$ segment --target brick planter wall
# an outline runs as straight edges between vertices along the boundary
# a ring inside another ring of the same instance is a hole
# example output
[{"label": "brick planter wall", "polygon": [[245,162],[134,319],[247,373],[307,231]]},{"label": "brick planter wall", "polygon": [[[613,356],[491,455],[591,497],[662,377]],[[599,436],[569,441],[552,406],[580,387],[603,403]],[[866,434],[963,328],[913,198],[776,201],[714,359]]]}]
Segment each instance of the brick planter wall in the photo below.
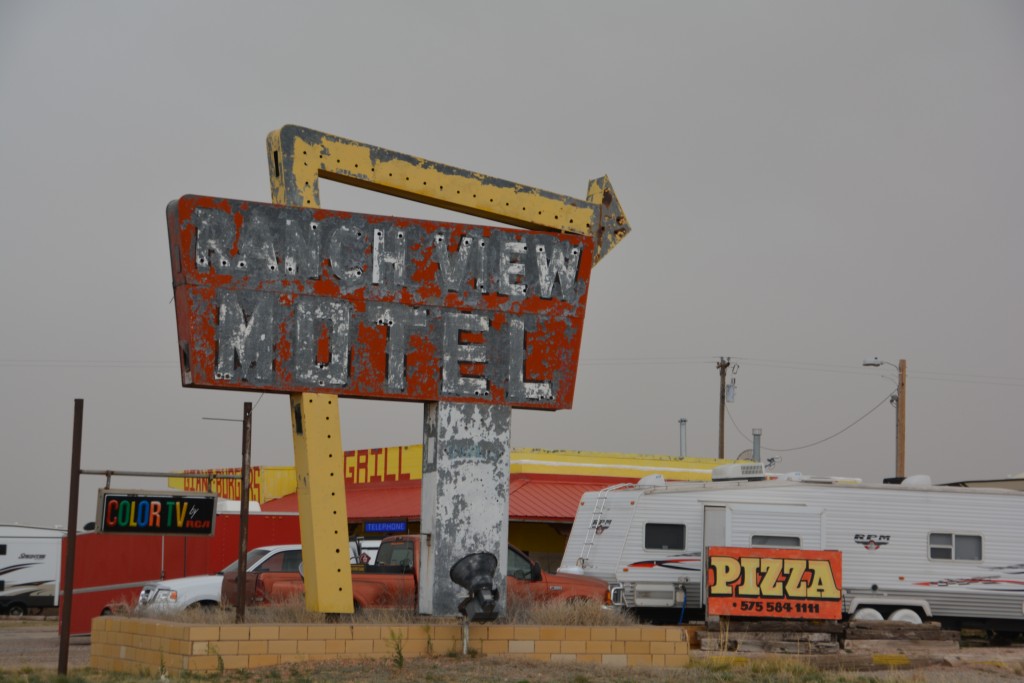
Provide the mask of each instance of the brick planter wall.
[{"label": "brick planter wall", "polygon": [[[165,622],[158,620],[109,616],[93,619],[90,666],[103,670],[142,673],[173,673],[247,669],[296,662],[335,659],[389,658],[395,656],[398,645],[406,659],[462,653],[462,628],[458,625],[397,625],[307,624],[198,625]],[[472,625],[469,634],[469,648],[482,656],[499,656],[556,662],[587,662],[615,666],[685,667],[689,662],[687,631],[677,627],[599,627]]]}]

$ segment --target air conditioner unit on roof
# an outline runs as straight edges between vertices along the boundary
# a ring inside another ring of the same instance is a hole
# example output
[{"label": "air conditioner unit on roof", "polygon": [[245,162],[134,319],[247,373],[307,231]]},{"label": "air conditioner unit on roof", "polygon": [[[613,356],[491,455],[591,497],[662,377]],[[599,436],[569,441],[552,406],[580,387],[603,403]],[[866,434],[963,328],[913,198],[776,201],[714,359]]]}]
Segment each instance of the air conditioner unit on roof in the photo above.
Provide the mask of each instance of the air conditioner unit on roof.
[{"label": "air conditioner unit on roof", "polygon": [[733,463],[714,467],[711,473],[712,481],[759,480],[765,480],[767,477],[762,463]]}]

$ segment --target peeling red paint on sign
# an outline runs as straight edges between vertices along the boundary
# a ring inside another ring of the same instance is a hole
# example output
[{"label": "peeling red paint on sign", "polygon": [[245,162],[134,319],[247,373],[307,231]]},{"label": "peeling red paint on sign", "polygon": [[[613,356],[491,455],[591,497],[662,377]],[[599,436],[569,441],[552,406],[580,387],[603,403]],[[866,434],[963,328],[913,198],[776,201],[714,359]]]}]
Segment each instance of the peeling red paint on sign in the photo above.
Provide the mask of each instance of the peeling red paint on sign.
[{"label": "peeling red paint on sign", "polygon": [[355,397],[421,401],[456,400],[552,410],[571,407],[592,261],[593,241],[587,237],[292,207],[188,195],[170,204],[167,211],[183,385],[286,393],[317,392]]}]

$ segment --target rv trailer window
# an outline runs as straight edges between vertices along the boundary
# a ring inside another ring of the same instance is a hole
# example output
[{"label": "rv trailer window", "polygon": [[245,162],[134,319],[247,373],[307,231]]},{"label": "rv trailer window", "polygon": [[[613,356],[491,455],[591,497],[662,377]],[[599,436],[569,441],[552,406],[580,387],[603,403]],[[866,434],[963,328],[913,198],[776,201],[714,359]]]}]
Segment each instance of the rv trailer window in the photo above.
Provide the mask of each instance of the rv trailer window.
[{"label": "rv trailer window", "polygon": [[0,544],[0,555],[6,555],[6,544]]},{"label": "rv trailer window", "polygon": [[982,540],[980,536],[966,535],[956,535],[954,538],[954,559],[959,560],[982,560]]},{"label": "rv trailer window", "polygon": [[664,550],[685,550],[685,525],[673,524],[647,523],[645,527],[645,549]]},{"label": "rv trailer window", "polygon": [[982,559],[982,540],[980,536],[959,534],[941,533],[931,533],[929,537],[929,559],[962,560],[970,560],[977,561]]},{"label": "rv trailer window", "polygon": [[751,547],[795,548],[801,547],[800,537],[759,535],[753,535],[751,538]]},{"label": "rv trailer window", "polygon": [[929,538],[929,557],[932,559],[952,559],[952,534],[932,533]]}]

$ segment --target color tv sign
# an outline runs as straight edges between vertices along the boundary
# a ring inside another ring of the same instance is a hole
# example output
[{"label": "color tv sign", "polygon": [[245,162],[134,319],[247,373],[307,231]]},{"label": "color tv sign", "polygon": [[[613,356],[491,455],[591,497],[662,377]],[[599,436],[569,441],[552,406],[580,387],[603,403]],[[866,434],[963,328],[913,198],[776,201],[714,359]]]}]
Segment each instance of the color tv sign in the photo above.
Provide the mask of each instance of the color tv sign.
[{"label": "color tv sign", "polygon": [[100,489],[98,498],[97,532],[137,535],[141,534],[162,535],[186,535],[207,536],[213,534],[216,511],[216,494],[176,494],[153,492]]},{"label": "color tv sign", "polygon": [[842,560],[840,551],[808,551],[760,548],[710,547],[708,551],[707,585],[708,589],[708,615],[769,618],[838,620],[842,618]]},{"label": "color tv sign", "polygon": [[168,206],[167,213],[183,385],[187,386],[287,393],[313,392],[365,398],[490,403],[549,410],[571,408],[593,255],[593,242],[589,237],[368,215],[186,195]]}]

